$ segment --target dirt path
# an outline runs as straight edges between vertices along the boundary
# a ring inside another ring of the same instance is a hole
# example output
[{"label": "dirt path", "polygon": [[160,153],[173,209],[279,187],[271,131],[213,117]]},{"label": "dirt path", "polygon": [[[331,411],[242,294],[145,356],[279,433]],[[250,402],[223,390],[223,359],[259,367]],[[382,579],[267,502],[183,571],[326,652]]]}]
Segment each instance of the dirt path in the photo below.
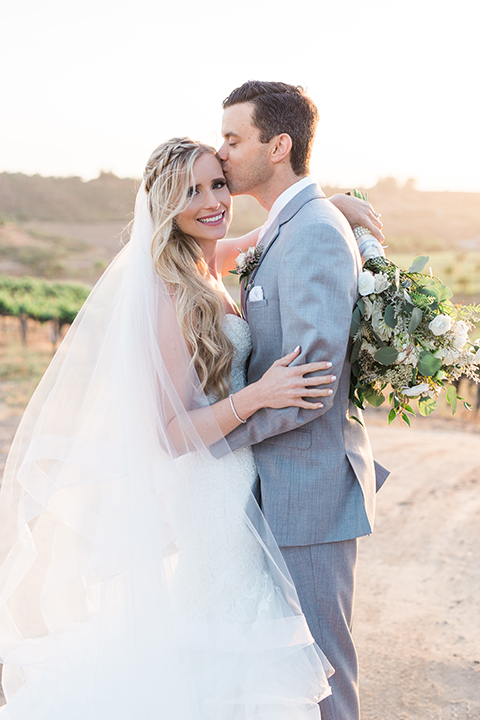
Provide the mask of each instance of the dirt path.
[{"label": "dirt path", "polygon": [[373,426],[369,430],[375,457],[393,472],[378,497],[376,533],[361,541],[355,624],[355,631],[361,664],[363,720],[480,720],[480,435],[462,432]]}]

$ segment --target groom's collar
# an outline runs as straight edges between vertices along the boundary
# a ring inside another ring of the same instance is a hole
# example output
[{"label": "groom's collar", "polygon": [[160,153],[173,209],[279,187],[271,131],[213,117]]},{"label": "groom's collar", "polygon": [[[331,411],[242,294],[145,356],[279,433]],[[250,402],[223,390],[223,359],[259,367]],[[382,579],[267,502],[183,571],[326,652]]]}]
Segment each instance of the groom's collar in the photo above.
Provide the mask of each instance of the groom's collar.
[{"label": "groom's collar", "polygon": [[267,220],[261,229],[259,239],[263,238],[273,224],[280,213],[296,195],[310,185],[316,185],[314,180],[311,176],[307,176],[294,183],[281,193],[274,202],[270,210]]}]

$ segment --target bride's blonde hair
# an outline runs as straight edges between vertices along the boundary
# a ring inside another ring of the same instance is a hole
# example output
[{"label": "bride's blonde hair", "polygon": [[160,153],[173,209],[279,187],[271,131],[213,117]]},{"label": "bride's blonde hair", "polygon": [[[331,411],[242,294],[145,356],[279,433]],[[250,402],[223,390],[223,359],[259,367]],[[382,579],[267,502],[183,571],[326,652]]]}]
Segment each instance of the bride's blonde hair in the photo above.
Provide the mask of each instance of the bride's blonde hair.
[{"label": "bride's blonde hair", "polygon": [[216,154],[215,148],[184,138],[174,138],[158,146],[149,159],[143,175],[154,229],[151,251],[156,272],[167,284],[174,297],[178,322],[191,354],[193,363],[204,392],[218,399],[226,398],[230,391],[231,366],[234,347],[222,328],[225,313],[223,300],[208,281],[209,271],[201,250],[194,238],[182,232],[174,218],[186,209],[191,199],[189,191],[193,184],[193,165],[202,154]]}]

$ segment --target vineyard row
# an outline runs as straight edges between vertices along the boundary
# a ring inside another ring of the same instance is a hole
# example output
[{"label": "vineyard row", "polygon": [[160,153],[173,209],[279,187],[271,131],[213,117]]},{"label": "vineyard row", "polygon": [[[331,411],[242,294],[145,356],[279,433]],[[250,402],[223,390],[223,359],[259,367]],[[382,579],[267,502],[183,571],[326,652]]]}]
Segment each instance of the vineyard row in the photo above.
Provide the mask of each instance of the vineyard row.
[{"label": "vineyard row", "polygon": [[53,339],[54,345],[60,336],[63,325],[72,323],[90,292],[90,287],[80,284],[51,282],[26,276],[18,277],[0,276],[0,315],[15,317],[19,319],[23,343],[27,344],[27,322],[29,318],[42,323],[52,320],[53,328]]}]

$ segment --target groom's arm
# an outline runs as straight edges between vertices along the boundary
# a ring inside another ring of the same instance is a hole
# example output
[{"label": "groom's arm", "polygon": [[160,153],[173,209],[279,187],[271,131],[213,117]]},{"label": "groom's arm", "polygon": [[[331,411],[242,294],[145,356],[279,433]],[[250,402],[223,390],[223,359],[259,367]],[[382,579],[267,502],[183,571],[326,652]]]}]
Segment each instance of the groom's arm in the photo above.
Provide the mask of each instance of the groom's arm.
[{"label": "groom's arm", "polygon": [[[293,347],[300,345],[303,351],[294,363],[301,363],[325,360],[332,361],[332,367],[328,372],[339,378],[342,372],[347,350],[352,310],[357,297],[357,281],[355,252],[336,228],[328,224],[313,223],[298,229],[288,244],[280,266],[278,282],[282,333],[282,354],[286,354]],[[297,428],[327,412],[334,404],[338,382],[332,384],[333,395],[321,399],[323,407],[314,411],[296,407],[277,409],[264,408],[253,415],[250,419],[227,436],[227,442],[232,450],[258,443],[265,439]],[[220,454],[220,448],[213,446],[212,451],[215,455]]]}]

